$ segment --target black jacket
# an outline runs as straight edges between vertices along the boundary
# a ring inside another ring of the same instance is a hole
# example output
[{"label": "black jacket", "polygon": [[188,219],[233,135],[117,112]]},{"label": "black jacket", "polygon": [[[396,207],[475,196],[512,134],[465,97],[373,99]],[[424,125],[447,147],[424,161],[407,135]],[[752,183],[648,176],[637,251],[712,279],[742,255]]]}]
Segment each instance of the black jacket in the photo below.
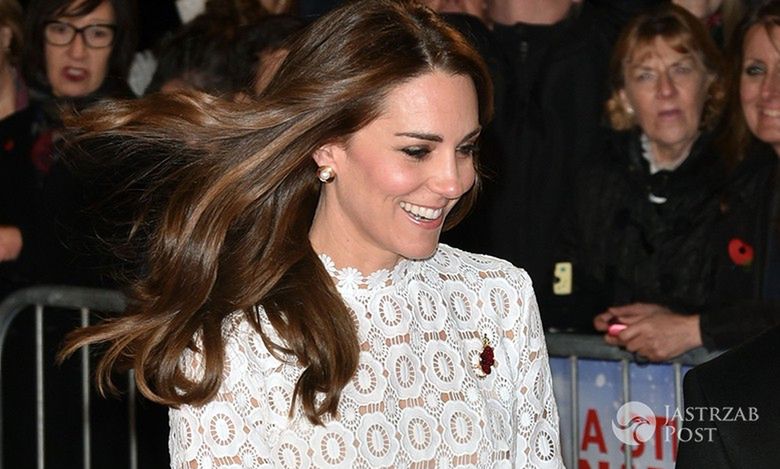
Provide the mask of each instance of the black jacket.
[{"label": "black jacket", "polygon": [[778,227],[770,222],[771,200],[778,188],[778,158],[772,149],[763,145],[755,144],[732,176],[720,204],[721,214],[713,234],[712,249],[717,259],[717,271],[711,301],[701,318],[701,328],[704,345],[710,348],[726,349],[733,346],[780,322],[780,305],[777,300],[766,299],[764,277],[769,267],[766,252],[770,235],[780,239]]},{"label": "black jacket", "polygon": [[80,111],[107,97],[129,98],[131,93],[127,85],[114,79],[107,79],[101,89],[87,97],[64,100],[56,99],[39,90],[31,89],[31,99],[27,108],[0,122],[0,173],[0,223],[20,227],[24,244],[17,260],[10,262],[0,262],[0,299],[13,290],[33,284],[50,283],[89,286],[113,286],[107,264],[114,262],[109,255],[99,254],[91,219],[83,210],[95,196],[93,181],[84,181],[71,172],[70,166],[62,160],[62,132],[61,112],[68,110]]},{"label": "black jacket", "polygon": [[612,43],[590,4],[584,4],[583,10],[555,25],[541,26],[518,24],[506,27],[495,26],[494,34],[509,59],[510,86],[506,95],[506,101],[495,117],[497,159],[486,161],[489,179],[485,183],[484,204],[487,221],[478,232],[488,253],[508,260],[526,269],[536,284],[542,283],[549,274],[546,269],[552,259],[553,246],[550,242],[551,233],[557,233],[565,201],[580,167],[592,164],[590,157],[600,126],[603,103],[607,96],[606,84],[607,64]]},{"label": "black jacket", "polygon": [[551,235],[557,232],[565,203],[580,167],[592,165],[593,148],[600,130],[603,104],[608,95],[607,84],[608,60],[617,31],[632,14],[655,2],[648,0],[629,4],[621,1],[602,0],[585,2],[580,7],[573,7],[568,17],[553,25],[494,25],[491,46],[496,48],[487,58],[492,70],[501,70],[493,76],[496,80],[496,114],[493,122],[483,135],[482,167],[486,176],[476,210],[462,225],[443,237],[446,242],[468,250],[490,254],[506,259],[528,271],[535,283],[543,283],[552,274],[546,270],[554,258]]},{"label": "black jacket", "polygon": [[[684,430],[680,433],[681,439],[677,461],[677,469],[763,468],[776,467],[780,458],[780,400],[776,397],[780,391],[780,328],[776,327],[759,337],[709,362],[695,368],[687,373],[684,380],[684,397],[685,407],[691,410],[684,415]],[[713,408],[719,413],[716,417],[710,413]]]},{"label": "black jacket", "polygon": [[23,241],[23,247],[18,259],[11,261],[0,262],[0,299],[13,290],[26,286],[32,282],[35,276],[33,259],[35,251],[29,247],[38,244],[36,237],[40,234],[38,212],[45,177],[52,162],[52,136],[45,111],[33,101],[28,107],[0,121],[0,225],[15,226],[21,230]]},{"label": "black jacket", "polygon": [[605,163],[583,170],[579,175],[561,235],[556,262],[571,262],[572,294],[553,294],[554,278],[539,287],[542,319],[550,326],[590,329],[593,316],[611,306],[638,302],[659,303],[681,313],[699,313],[708,302],[715,269],[714,257],[708,250],[710,234],[718,213],[718,195],[724,184],[724,172],[717,154],[712,148],[706,135],[701,136],[694,144],[687,159],[673,171],[661,170],[652,175],[642,151],[639,131],[610,134],[604,152]]}]

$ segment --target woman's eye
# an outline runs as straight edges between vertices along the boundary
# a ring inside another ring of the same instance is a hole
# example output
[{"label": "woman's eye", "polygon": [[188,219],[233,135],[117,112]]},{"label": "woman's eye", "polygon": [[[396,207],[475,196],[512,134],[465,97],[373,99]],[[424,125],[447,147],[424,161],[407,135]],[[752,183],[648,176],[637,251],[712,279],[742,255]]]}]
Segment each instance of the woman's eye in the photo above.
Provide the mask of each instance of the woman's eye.
[{"label": "woman's eye", "polygon": [[764,66],[759,64],[750,64],[745,67],[744,72],[746,75],[751,76],[756,76],[762,74],[766,72],[766,70]]},{"label": "woman's eye", "polygon": [[428,155],[431,151],[425,147],[407,147],[400,150],[411,158],[421,159]]},{"label": "woman's eye", "polygon": [[457,150],[459,153],[468,157],[472,157],[478,153],[479,147],[475,142],[471,144],[467,144],[460,146]]},{"label": "woman's eye", "polygon": [[58,23],[52,23],[49,27],[51,32],[55,33],[56,34],[63,34],[67,33],[68,29],[69,29],[67,25],[62,24]]},{"label": "woman's eye", "polygon": [[654,75],[653,73],[648,71],[643,71],[645,72],[640,72],[635,75],[634,79],[639,82],[646,82],[650,81],[654,79]]},{"label": "woman's eye", "polygon": [[692,72],[693,70],[692,66],[686,65],[675,65],[672,70],[675,74],[682,75],[688,74]]}]

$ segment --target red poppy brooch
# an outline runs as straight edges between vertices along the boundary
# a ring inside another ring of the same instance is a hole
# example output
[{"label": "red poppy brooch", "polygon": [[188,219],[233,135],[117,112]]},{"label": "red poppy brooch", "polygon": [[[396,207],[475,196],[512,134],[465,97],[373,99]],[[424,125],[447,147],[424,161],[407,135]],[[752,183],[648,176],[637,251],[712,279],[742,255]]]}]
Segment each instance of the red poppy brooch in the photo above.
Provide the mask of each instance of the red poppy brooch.
[{"label": "red poppy brooch", "polygon": [[490,374],[493,367],[497,365],[494,358],[494,350],[486,334],[483,337],[483,348],[479,356],[479,368],[482,373],[482,378]]},{"label": "red poppy brooch", "polygon": [[754,250],[752,246],[739,238],[732,238],[728,244],[728,253],[731,260],[736,265],[744,267],[749,267],[752,263],[754,256]]}]

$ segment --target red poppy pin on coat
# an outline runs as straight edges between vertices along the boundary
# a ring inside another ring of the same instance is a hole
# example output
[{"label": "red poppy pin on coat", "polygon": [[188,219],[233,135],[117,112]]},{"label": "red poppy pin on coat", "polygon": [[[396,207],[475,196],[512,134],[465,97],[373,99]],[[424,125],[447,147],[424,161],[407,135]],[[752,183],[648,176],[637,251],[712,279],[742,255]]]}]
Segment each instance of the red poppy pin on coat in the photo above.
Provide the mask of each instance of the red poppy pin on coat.
[{"label": "red poppy pin on coat", "polygon": [[734,238],[729,241],[728,248],[728,254],[733,263],[739,266],[745,267],[749,267],[752,263],[754,255],[754,250],[752,246],[741,239],[737,238]]}]

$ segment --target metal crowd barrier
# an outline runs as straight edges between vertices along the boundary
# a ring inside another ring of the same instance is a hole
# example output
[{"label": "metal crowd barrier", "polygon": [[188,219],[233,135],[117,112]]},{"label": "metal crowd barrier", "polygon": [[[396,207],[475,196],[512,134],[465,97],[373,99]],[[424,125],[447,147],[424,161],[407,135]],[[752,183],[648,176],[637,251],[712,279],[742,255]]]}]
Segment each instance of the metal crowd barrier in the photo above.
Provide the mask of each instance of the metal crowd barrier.
[{"label": "metal crowd barrier", "polygon": [[[90,312],[97,311],[103,313],[119,313],[126,307],[125,299],[119,292],[85,288],[40,286],[17,291],[0,303],[0,359],[2,357],[7,332],[11,323],[20,313],[33,307],[35,316],[36,368],[36,392],[37,468],[43,469],[45,452],[44,429],[45,422],[44,403],[43,321],[44,309],[49,308],[62,308],[81,311],[81,325],[89,324]],[[562,333],[547,333],[546,338],[549,355],[553,357],[564,357],[569,359],[571,376],[571,406],[572,424],[571,462],[576,465],[580,455],[578,440],[579,421],[578,416],[579,395],[578,388],[578,365],[580,359],[593,359],[620,362],[622,366],[622,390],[624,403],[630,399],[629,365],[637,362],[633,355],[604,343],[602,337]],[[90,376],[90,352],[85,348],[80,353],[81,367],[82,419],[84,423],[81,436],[84,468],[91,468],[90,453],[90,388],[92,384]],[[682,366],[699,364],[714,357],[700,348],[677,358],[670,363],[674,366],[675,402],[678,408],[682,408]],[[131,469],[138,468],[134,402],[135,390],[134,381],[131,374],[128,380],[127,399],[128,407],[130,462]],[[2,414],[0,414],[0,469],[3,464],[3,432],[9,429],[4,428]],[[625,467],[631,467],[631,451],[626,451]],[[0,401],[2,398],[2,382],[4,370],[0,369]]]},{"label": "metal crowd barrier", "polygon": [[[606,344],[601,335],[588,335],[561,333],[547,333],[546,338],[549,357],[568,358],[571,377],[571,426],[569,430],[571,432],[570,459],[572,467],[576,467],[580,458],[579,431],[580,426],[579,415],[579,406],[580,398],[578,386],[578,371],[580,359],[590,359],[619,362],[621,367],[622,389],[622,398],[624,403],[629,402],[631,398],[629,371],[631,363],[645,364],[649,363],[631,353],[614,346]],[[697,348],[677,357],[666,363],[672,365],[674,376],[674,404],[677,409],[683,409],[682,366],[694,366],[713,359],[719,353],[709,352],[703,348]],[[632,451],[625,451],[625,468],[632,468]],[[682,423],[677,419],[677,428],[681,428]]]},{"label": "metal crowd barrier", "polygon": [[[43,351],[44,343],[43,318],[45,308],[64,308],[51,311],[61,313],[65,310],[80,311],[81,325],[85,326],[89,324],[91,312],[114,313],[124,311],[126,304],[123,295],[115,291],[70,287],[56,287],[40,286],[17,291],[7,297],[0,305],[0,403],[2,398],[4,371],[1,367],[7,333],[12,322],[23,311],[26,315],[31,308],[34,315],[35,357],[36,454],[36,468],[43,469],[45,465],[45,429],[46,417],[44,411],[44,364]],[[90,356],[88,348],[83,348],[80,353],[82,406],[81,415],[83,424],[81,437],[84,465],[84,469],[91,469],[90,389],[92,383],[90,377]],[[138,469],[135,427],[135,387],[131,374],[128,378],[127,396],[129,429],[128,428],[130,454],[129,463],[131,469]],[[10,431],[5,426],[0,406],[0,469],[5,462],[3,432]]]}]

